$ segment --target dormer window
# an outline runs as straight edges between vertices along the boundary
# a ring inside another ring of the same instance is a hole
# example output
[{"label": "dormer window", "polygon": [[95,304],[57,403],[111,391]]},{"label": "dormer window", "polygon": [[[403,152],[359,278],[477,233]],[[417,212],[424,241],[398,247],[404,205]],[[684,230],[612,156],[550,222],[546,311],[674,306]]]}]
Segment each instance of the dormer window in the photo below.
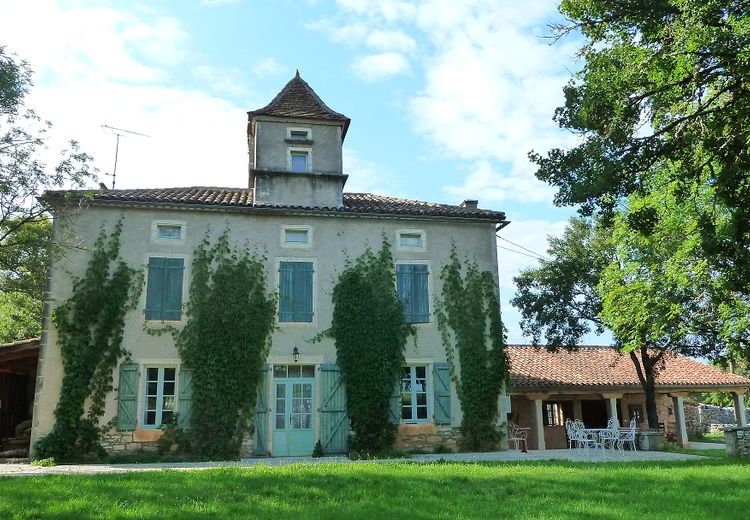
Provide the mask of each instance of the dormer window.
[{"label": "dormer window", "polygon": [[295,172],[307,172],[311,171],[311,149],[304,149],[290,148],[288,151],[288,166],[290,171]]}]

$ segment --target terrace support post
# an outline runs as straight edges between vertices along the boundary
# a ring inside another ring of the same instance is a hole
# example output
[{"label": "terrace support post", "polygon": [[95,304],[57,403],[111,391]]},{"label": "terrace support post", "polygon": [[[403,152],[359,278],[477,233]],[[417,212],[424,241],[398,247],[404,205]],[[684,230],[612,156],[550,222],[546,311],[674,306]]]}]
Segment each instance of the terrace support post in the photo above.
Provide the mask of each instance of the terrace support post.
[{"label": "terrace support post", "polygon": [[608,419],[614,418],[619,419],[617,407],[617,400],[622,398],[622,394],[601,394],[604,399],[605,399]]},{"label": "terrace support post", "polygon": [[675,435],[677,444],[681,447],[685,448],[689,447],[689,442],[688,440],[685,419],[684,403],[683,401],[685,394],[671,394],[673,404],[673,408],[675,417],[676,429]]},{"label": "terrace support post", "polygon": [[549,399],[549,395],[545,394],[530,394],[526,396],[532,401],[532,420],[533,434],[535,437],[537,450],[545,450],[546,448],[544,423],[543,416],[544,416],[543,401]]},{"label": "terrace support post", "polygon": [[744,392],[737,391],[733,391],[731,394],[734,402],[734,406],[736,421],[738,427],[744,427],[748,425],[745,407],[744,404]]},{"label": "terrace support post", "polygon": [[575,399],[573,402],[573,419],[577,419],[581,420],[583,419],[581,401],[580,399]]}]

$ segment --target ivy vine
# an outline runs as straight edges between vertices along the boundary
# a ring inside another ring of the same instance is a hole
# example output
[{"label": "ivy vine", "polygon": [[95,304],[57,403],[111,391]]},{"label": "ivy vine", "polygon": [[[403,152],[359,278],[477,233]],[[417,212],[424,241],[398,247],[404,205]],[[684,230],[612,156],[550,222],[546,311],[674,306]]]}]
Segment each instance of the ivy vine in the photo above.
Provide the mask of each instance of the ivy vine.
[{"label": "ivy vine", "polygon": [[118,221],[110,236],[102,229],[93,247],[92,255],[82,278],[74,278],[72,296],[53,311],[52,319],[57,331],[63,366],[63,376],[59,400],[54,413],[56,422],[50,433],[35,443],[38,458],[53,458],[58,461],[78,460],[104,455],[100,440],[103,429],[98,422],[103,414],[106,396],[112,389],[113,371],[120,358],[129,354],[122,346],[125,317],[128,311],[135,309],[142,289],[143,272],[129,267],[119,256],[122,221]]},{"label": "ivy vine", "polygon": [[463,411],[463,420],[461,428],[463,447],[470,450],[486,450],[494,446],[500,438],[496,426],[498,397],[508,378],[508,362],[505,350],[505,331],[501,321],[499,296],[495,278],[490,271],[480,271],[476,263],[467,260],[463,266],[453,245],[449,261],[441,270],[442,292],[440,297],[436,298],[435,315],[444,346],[451,373]]},{"label": "ivy vine", "polygon": [[373,253],[369,248],[341,273],[333,290],[333,316],[332,327],[326,332],[335,339],[337,358],[346,388],[348,413],[353,434],[349,440],[349,450],[371,454],[383,451],[393,443],[396,427],[390,419],[390,399],[400,378],[404,360],[404,350],[407,338],[413,328],[405,323],[403,309],[396,292],[395,277],[395,266],[389,242],[384,238],[379,253]]},{"label": "ivy vine", "polygon": [[189,300],[186,306],[187,323],[183,329],[172,331],[182,362],[193,370],[192,407],[192,447],[196,456],[218,459],[238,458],[243,436],[250,431],[254,408],[256,404],[256,391],[261,379],[262,367],[270,348],[271,336],[275,322],[276,300],[274,294],[268,294],[264,258],[243,250],[233,250],[229,245],[227,231],[212,246],[206,237],[194,252]]}]

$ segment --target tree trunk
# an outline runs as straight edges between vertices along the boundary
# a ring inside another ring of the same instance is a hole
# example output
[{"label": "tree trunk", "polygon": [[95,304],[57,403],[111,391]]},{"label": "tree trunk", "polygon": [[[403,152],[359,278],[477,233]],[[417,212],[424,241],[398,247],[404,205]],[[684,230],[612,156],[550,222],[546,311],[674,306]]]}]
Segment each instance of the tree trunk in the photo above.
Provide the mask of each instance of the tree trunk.
[{"label": "tree trunk", "polygon": [[652,357],[649,353],[647,347],[643,346],[640,350],[640,360],[635,352],[630,352],[631,359],[636,369],[637,374],[645,395],[647,420],[650,430],[658,430],[658,418],[656,402],[655,383],[655,366],[662,354]]}]

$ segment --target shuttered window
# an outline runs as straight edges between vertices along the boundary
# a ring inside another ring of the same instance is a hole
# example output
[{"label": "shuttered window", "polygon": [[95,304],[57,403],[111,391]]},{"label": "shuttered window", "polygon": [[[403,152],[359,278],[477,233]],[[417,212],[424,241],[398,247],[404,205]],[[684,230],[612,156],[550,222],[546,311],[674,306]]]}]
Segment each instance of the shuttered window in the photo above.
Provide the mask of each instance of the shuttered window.
[{"label": "shuttered window", "polygon": [[281,261],[279,267],[279,322],[313,322],[313,262],[303,262]]},{"label": "shuttered window", "polygon": [[143,422],[144,427],[158,427],[172,421],[175,412],[176,396],[176,369],[173,367],[147,367],[146,370],[144,413]]},{"label": "shuttered window", "polygon": [[430,319],[428,285],[428,266],[425,264],[397,264],[397,288],[398,296],[404,308],[405,321],[408,323],[427,323]]},{"label": "shuttered window", "polygon": [[148,267],[147,287],[145,316],[146,320],[178,321],[181,319],[184,258],[167,258],[153,257],[149,258]]},{"label": "shuttered window", "polygon": [[412,366],[403,368],[403,374],[401,384],[401,420],[405,422],[420,422],[428,420],[427,403],[427,370],[425,366]]}]

